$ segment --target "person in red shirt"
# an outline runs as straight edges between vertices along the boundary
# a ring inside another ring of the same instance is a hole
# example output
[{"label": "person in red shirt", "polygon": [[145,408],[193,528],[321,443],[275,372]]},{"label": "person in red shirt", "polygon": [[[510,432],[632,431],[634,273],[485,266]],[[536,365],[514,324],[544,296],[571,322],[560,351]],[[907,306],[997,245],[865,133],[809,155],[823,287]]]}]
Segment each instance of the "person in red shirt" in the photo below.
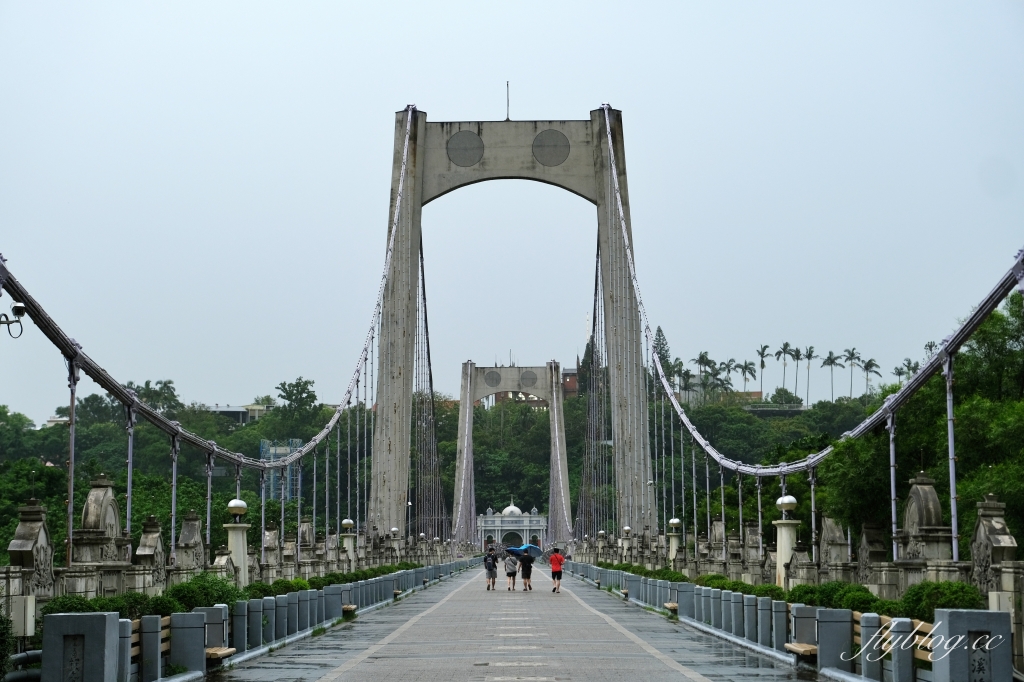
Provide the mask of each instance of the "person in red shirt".
[{"label": "person in red shirt", "polygon": [[560,593],[560,584],[562,576],[562,569],[565,559],[560,553],[558,548],[553,548],[549,560],[551,568],[551,574],[553,581],[552,593]]}]

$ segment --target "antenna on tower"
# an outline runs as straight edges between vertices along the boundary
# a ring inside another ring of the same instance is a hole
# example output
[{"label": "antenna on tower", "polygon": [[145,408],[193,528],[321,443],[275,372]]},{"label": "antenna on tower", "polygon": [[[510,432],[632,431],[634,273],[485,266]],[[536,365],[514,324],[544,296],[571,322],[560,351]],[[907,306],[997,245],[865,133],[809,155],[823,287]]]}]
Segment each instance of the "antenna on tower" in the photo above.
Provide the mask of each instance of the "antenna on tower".
[{"label": "antenna on tower", "polygon": [[506,81],[506,105],[507,103],[506,112],[506,121],[510,120],[509,116],[510,104],[509,81]]}]

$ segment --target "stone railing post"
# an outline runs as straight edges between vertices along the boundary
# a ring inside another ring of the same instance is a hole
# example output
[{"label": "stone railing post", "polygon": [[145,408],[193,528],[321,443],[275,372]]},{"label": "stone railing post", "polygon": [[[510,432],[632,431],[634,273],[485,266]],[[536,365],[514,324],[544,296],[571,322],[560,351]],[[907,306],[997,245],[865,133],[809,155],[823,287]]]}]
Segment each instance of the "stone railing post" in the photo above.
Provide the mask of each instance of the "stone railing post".
[{"label": "stone railing post", "polygon": [[817,607],[806,606],[802,605],[792,605],[793,625],[793,641],[797,643],[810,644],[818,644],[817,631],[816,625],[817,619]]},{"label": "stone railing post", "polygon": [[853,615],[850,609],[827,609],[819,608],[817,611],[818,669],[827,668],[833,668],[847,672],[853,672],[853,658],[852,654],[853,640]]},{"label": "stone railing post", "polygon": [[248,647],[248,625],[249,621],[248,614],[248,601],[244,600],[240,600],[235,602],[232,615],[231,628],[231,646],[236,649],[236,653],[240,653],[246,651]]},{"label": "stone railing post", "polygon": [[325,594],[324,590],[316,590],[317,608],[317,615],[316,624],[318,625],[323,623],[326,619],[325,600]]},{"label": "stone railing post", "polygon": [[775,650],[782,652],[786,652],[785,645],[788,640],[788,607],[787,602],[773,600],[771,603],[771,617],[772,645]]},{"label": "stone railing post", "polygon": [[287,594],[285,595],[277,595],[275,598],[275,607],[276,617],[274,641],[285,639],[289,633],[289,598]]},{"label": "stone railing post", "polygon": [[78,614],[53,614],[44,616],[43,652],[41,678],[42,682],[64,682],[72,678],[84,682],[102,682],[117,679],[119,640],[118,613],[82,613]]},{"label": "stone railing post", "polygon": [[757,597],[754,595],[742,595],[743,599],[742,607],[743,609],[743,624],[744,628],[743,635],[748,641],[754,642],[758,642],[757,633]]},{"label": "stone railing post", "polygon": [[122,619],[118,620],[119,632],[118,664],[117,679],[118,682],[130,682],[131,672],[131,653],[132,621],[129,619]]},{"label": "stone railing post", "polygon": [[286,595],[287,605],[287,634],[290,635],[296,634],[300,629],[304,629],[300,621],[300,592],[291,592]]},{"label": "stone railing post", "polygon": [[914,628],[911,618],[893,618],[890,622],[889,634],[894,638],[899,637],[897,646],[891,649],[892,659],[892,682],[914,682],[913,653],[913,646],[903,647]]},{"label": "stone railing post", "polygon": [[344,586],[340,585],[329,585],[324,587],[323,591],[324,595],[325,619],[330,622],[342,617]]},{"label": "stone railing post", "polygon": [[738,591],[731,594],[731,620],[732,626],[731,633],[739,637],[744,637],[744,595]]},{"label": "stone railing post", "polygon": [[[989,680],[1009,680],[1013,678],[1013,656],[1011,638],[1011,614],[1007,612],[998,612],[978,610],[935,609],[935,626],[932,632],[933,649],[941,652],[933,654],[933,679],[937,682],[949,682],[972,679],[972,671],[983,667],[989,671]],[[959,646],[952,644],[957,636],[963,637]]]},{"label": "stone railing post", "polygon": [[876,638],[881,626],[880,616],[875,613],[863,613],[860,620],[861,632],[861,649],[858,655],[861,667],[861,673],[864,678],[878,681],[882,680],[882,662],[883,653],[880,640]]},{"label": "stone railing post", "polygon": [[719,627],[730,634],[733,632],[732,617],[732,598],[733,592],[729,590],[722,590],[720,595],[721,613],[720,623]]},{"label": "stone railing post", "polygon": [[300,631],[310,628],[310,611],[309,590],[300,590],[297,592],[298,608],[298,621],[297,630]]},{"label": "stone railing post", "polygon": [[262,600],[262,613],[263,617],[261,625],[262,627],[262,640],[261,644],[269,644],[276,639],[276,597],[264,597]]},{"label": "stone railing post", "polygon": [[772,601],[770,597],[756,597],[757,623],[757,642],[762,646],[772,648]]},{"label": "stone railing post", "polygon": [[206,614],[201,612],[192,613],[176,613],[171,615],[170,627],[171,633],[169,661],[171,665],[183,666],[187,671],[199,671],[205,673],[206,663],[205,649],[206,645]]},{"label": "stone railing post", "polygon": [[264,610],[264,600],[262,599],[249,599],[247,609],[247,649],[254,649],[262,646],[265,635],[263,622]]},{"label": "stone railing post", "polygon": [[161,679],[162,667],[162,655],[160,650],[161,640],[161,616],[157,615],[141,616],[140,631],[140,638],[141,660],[139,673],[141,682],[151,682]]},{"label": "stone railing post", "polygon": [[721,607],[723,590],[716,588],[710,589],[711,595],[710,599],[711,623],[713,627],[720,629],[722,628],[722,609]]},{"label": "stone railing post", "polygon": [[680,583],[676,583],[677,595],[678,615],[693,618],[695,617],[695,594],[694,590],[695,586],[691,583],[684,582]]}]

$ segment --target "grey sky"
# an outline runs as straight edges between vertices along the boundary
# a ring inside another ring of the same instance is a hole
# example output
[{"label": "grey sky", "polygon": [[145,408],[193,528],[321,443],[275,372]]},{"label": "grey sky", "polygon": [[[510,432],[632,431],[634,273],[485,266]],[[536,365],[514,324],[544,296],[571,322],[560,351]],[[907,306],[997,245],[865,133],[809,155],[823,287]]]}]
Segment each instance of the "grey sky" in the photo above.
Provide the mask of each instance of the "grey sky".
[{"label": "grey sky", "polygon": [[[854,346],[888,372],[906,356],[920,359],[925,341],[941,339],[995,283],[1024,241],[1024,2],[977,3],[695,3],[521,4],[272,3],[64,4],[0,2],[0,248],[9,266],[65,330],[120,381],[171,378],[186,401],[241,403],[300,375],[313,378],[323,400],[340,400],[369,321],[383,258],[395,111],[414,101],[433,121],[504,119],[506,79],[511,81],[511,116],[516,119],[576,119],[606,101],[623,111],[638,274],[652,323],[663,325],[676,356],[751,359],[760,343],[814,345],[818,354]],[[571,364],[583,347],[592,294],[596,215],[590,203],[555,188],[519,180],[466,187],[426,207],[423,220],[435,384],[456,394],[461,361],[540,363],[552,358]],[[0,335],[0,402],[41,422],[67,399],[62,358],[32,325],[19,342]],[[828,397],[828,373],[812,370],[811,400]],[[781,383],[781,366],[767,370],[766,389]],[[848,373],[836,387],[849,392]]]}]

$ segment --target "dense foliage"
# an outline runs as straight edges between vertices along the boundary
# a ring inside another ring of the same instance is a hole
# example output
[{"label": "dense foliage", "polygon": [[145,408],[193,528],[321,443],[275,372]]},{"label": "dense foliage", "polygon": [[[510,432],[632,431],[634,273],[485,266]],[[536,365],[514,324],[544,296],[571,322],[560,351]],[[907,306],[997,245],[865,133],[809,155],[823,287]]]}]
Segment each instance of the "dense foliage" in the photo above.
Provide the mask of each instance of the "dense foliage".
[{"label": "dense foliage", "polygon": [[[751,410],[741,395],[725,389],[686,408],[691,420],[717,449],[735,460],[770,463],[798,460],[833,443],[837,450],[818,467],[818,509],[852,531],[855,548],[864,522],[889,526],[888,435],[882,431],[839,443],[838,438],[880,407],[899,384],[883,385],[860,396],[821,401],[804,410]],[[1014,292],[955,356],[955,413],[961,556],[969,557],[976,502],[993,492],[1007,505],[1006,520],[1015,536],[1024,532],[1024,429],[1024,300]],[[519,400],[474,407],[474,461],[477,510],[502,509],[512,498],[520,508],[547,512],[550,463],[550,427],[548,413]],[[25,416],[0,405],[0,547],[9,543],[17,523],[16,508],[32,496],[40,498],[51,513],[49,525],[59,564],[64,561],[67,431],[64,427],[37,429]],[[312,381],[302,378],[277,385],[277,400],[265,395],[254,402],[279,404],[259,420],[241,427],[197,404],[184,405],[170,380],[131,385],[141,398],[203,437],[250,456],[258,456],[261,440],[308,439],[326,420],[331,411],[317,400]],[[896,415],[897,497],[906,500],[910,478],[920,470],[934,479],[949,524],[948,473],[944,377],[934,376]],[[92,395],[80,399],[77,408],[75,516],[79,518],[89,480],[104,470],[113,479],[118,497],[124,499],[126,444],[124,410],[108,396]],[[143,422],[136,429],[132,541],[136,546],[144,518],[153,513],[168,531],[170,519],[169,442],[165,435]],[[661,437],[653,451],[660,464],[686,478],[687,500],[666,490],[665,498],[676,502],[671,512],[694,528],[692,493],[697,488],[697,530],[702,532],[707,514],[719,518],[718,494],[706,495],[702,457],[698,456],[694,481],[691,442],[674,423],[671,440]],[[577,501],[587,426],[587,392],[593,382],[589,345],[579,369],[580,396],[565,399],[566,436],[572,503]],[[449,511],[453,492],[459,403],[440,395],[435,397],[437,439],[445,497]],[[185,447],[179,461],[179,519],[191,508],[205,515],[205,454]],[[227,500],[234,496],[234,472],[219,468],[215,471],[212,534],[213,548],[226,543]],[[726,522],[730,530],[738,528],[738,485],[743,485],[744,519],[757,519],[756,481],[725,475]],[[810,540],[810,491],[806,474],[789,475],[786,489],[799,500],[793,516],[802,521],[801,540]],[[343,444],[350,424],[354,434],[373,423],[373,415],[356,405],[342,420]],[[781,493],[776,479],[764,479],[764,528],[780,515],[770,501]],[[258,478],[244,471],[241,493],[252,509],[258,509]],[[654,429],[664,423],[665,403],[652,387],[650,413]],[[783,386],[765,401],[788,406],[800,400]],[[285,509],[285,533],[294,534],[297,521],[296,501]],[[671,357],[667,339],[659,333],[655,351],[665,362]],[[279,502],[269,500],[267,519],[280,519]],[[313,462],[308,456],[302,465],[304,480],[311,481]],[[720,478],[712,465],[709,477],[711,489],[717,488]],[[303,489],[305,510],[312,502],[312,485]],[[908,372],[920,365],[907,361]]]}]

